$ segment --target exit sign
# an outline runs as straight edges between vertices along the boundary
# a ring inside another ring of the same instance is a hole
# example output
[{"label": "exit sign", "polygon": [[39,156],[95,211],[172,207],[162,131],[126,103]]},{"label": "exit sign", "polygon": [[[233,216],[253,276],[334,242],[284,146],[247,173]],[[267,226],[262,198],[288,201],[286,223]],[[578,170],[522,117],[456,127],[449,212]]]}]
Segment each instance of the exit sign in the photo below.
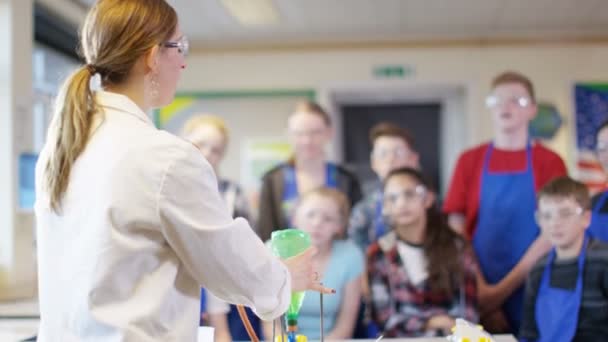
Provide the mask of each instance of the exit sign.
[{"label": "exit sign", "polygon": [[411,66],[395,65],[382,65],[373,68],[373,73],[374,77],[379,78],[403,78],[411,76],[415,73]]}]

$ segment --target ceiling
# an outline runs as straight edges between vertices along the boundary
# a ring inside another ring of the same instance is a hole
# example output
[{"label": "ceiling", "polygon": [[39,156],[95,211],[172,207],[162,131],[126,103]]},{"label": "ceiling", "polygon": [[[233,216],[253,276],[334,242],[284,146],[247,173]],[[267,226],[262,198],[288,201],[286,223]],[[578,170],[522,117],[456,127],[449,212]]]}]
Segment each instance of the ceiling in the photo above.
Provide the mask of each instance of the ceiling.
[{"label": "ceiling", "polygon": [[[189,36],[194,45],[200,48],[287,46],[303,46],[319,44],[398,42],[444,42],[462,40],[493,42],[504,40],[565,40],[592,39],[608,41],[608,0],[272,0],[280,16],[278,24],[265,26],[243,26],[226,9],[219,0],[167,0],[177,9],[183,31]],[[63,0],[81,3],[83,12],[95,0]]]}]

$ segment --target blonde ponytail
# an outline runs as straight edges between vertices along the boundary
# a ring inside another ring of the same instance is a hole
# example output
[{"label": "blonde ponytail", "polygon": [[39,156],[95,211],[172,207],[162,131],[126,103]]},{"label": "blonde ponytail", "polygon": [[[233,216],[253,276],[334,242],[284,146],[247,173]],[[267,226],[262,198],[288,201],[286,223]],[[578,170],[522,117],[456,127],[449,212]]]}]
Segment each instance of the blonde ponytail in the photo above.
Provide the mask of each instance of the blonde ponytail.
[{"label": "blonde ponytail", "polygon": [[76,160],[84,149],[86,145],[91,124],[91,118],[96,108],[94,96],[89,87],[91,73],[87,67],[82,67],[71,75],[64,84],[57,98],[55,112],[48,137],[51,148],[45,169],[45,183],[49,196],[51,209],[57,213],[61,208],[61,199],[67,188],[71,171]]},{"label": "blonde ponytail", "polygon": [[119,85],[126,81],[137,62],[146,53],[171,37],[177,28],[177,15],[173,8],[164,0],[97,0],[88,13],[81,31],[81,52],[87,64],[72,74],[63,85],[57,98],[55,112],[48,136],[44,183],[49,196],[49,205],[54,212],[59,213],[61,209],[61,200],[68,187],[69,179],[74,163],[86,147],[93,115],[98,109],[90,84],[92,76],[97,73],[102,87]]}]

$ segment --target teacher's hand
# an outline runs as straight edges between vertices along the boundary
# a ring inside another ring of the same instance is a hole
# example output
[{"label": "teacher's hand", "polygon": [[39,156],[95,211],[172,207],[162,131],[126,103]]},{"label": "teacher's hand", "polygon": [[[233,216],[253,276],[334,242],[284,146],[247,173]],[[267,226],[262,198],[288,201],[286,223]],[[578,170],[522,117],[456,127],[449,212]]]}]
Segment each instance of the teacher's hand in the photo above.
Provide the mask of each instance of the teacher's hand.
[{"label": "teacher's hand", "polygon": [[317,251],[313,246],[303,252],[293,257],[283,260],[283,262],[287,267],[290,273],[291,277],[292,291],[305,291],[310,290],[320,292],[326,294],[331,294],[335,293],[335,290],[322,286],[320,282],[320,274],[314,270],[312,264],[312,258]]}]

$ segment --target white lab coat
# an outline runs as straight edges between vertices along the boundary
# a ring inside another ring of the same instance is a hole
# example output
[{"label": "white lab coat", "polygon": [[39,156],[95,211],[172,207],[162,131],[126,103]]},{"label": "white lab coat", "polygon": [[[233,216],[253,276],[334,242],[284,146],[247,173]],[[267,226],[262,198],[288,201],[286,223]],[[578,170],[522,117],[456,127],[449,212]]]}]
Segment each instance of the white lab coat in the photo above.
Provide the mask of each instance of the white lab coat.
[{"label": "white lab coat", "polygon": [[43,149],[37,169],[37,199],[35,207],[38,239],[39,293],[41,320],[38,342],[104,341],[164,341],[195,341],[199,318],[199,300],[201,284],[224,301],[251,306],[261,318],[271,320],[285,312],[289,303],[291,285],[288,270],[280,261],[272,256],[244,219],[233,220],[219,194],[216,179],[211,167],[193,145],[166,132],[156,129],[147,115],[125,96],[107,92],[97,92],[96,99],[103,109],[103,115],[97,114],[88,145],[74,164],[62,205],[62,214],[58,215],[49,210],[48,195],[42,188],[47,149]]}]

